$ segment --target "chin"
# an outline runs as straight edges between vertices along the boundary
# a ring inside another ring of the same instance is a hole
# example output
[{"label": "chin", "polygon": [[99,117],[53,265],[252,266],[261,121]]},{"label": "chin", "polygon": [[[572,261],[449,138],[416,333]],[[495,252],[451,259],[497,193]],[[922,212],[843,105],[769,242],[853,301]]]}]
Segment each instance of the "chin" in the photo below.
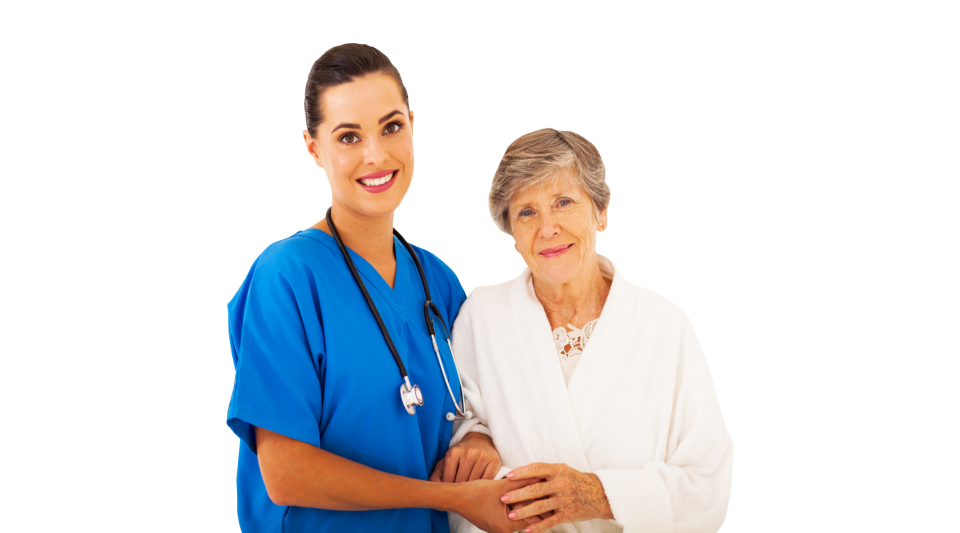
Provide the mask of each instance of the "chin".
[{"label": "chin", "polygon": [[573,265],[557,265],[550,268],[540,269],[540,276],[546,281],[555,285],[561,285],[567,283],[576,279],[579,269],[575,269]]},{"label": "chin", "polygon": [[400,205],[406,193],[406,188],[396,191],[391,190],[377,195],[366,195],[366,198],[360,198],[356,205],[359,211],[367,216],[384,216],[394,212]]}]

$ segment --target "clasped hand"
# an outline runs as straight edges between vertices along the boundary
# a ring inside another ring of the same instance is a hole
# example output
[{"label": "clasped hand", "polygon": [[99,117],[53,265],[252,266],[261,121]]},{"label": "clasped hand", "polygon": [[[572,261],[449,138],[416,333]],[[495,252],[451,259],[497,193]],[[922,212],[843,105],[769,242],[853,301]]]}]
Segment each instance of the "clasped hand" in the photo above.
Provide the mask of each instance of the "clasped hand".
[{"label": "clasped hand", "polygon": [[601,518],[614,519],[601,482],[595,474],[581,472],[564,464],[533,463],[516,469],[507,474],[508,479],[492,482],[501,465],[500,457],[489,437],[478,433],[468,433],[462,442],[450,448],[444,458],[439,461],[429,479],[433,481],[451,482],[471,482],[467,488],[471,505],[460,513],[468,520],[485,531],[505,533],[523,529],[530,533],[542,533],[559,524]]},{"label": "clasped hand", "polygon": [[501,497],[501,501],[511,507],[507,518],[520,521],[534,519],[538,520],[525,530],[529,533],[542,533],[559,524],[589,520],[599,518],[614,519],[601,482],[595,474],[581,472],[564,464],[533,463],[526,466],[518,468],[507,474],[507,478],[514,481],[536,481],[532,484],[508,492]]},{"label": "clasped hand", "polygon": [[464,436],[460,443],[449,448],[444,457],[438,462],[429,478],[430,481],[437,481],[450,483],[472,481],[480,479],[493,480],[501,466],[501,459],[489,436],[479,433],[471,432]]}]

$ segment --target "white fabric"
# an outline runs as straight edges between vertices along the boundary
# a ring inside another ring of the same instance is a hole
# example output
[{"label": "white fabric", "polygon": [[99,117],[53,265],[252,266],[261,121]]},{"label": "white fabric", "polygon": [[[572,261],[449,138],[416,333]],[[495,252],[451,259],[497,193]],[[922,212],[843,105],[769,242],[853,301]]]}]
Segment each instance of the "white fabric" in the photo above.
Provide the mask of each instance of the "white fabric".
[{"label": "white fabric", "polygon": [[567,324],[567,328],[560,327],[553,330],[553,336],[561,367],[566,384],[568,385],[578,362],[596,324],[598,319],[593,319],[582,327],[584,328],[578,328],[571,324]]},{"label": "white fabric", "polygon": [[[467,432],[488,430],[504,462],[499,477],[517,467],[535,462],[564,463],[578,470],[598,474],[616,520],[595,520],[557,526],[552,532],[687,532],[708,533],[717,531],[724,520],[730,491],[732,467],[732,443],[724,425],[708,368],[689,320],[679,308],[658,295],[628,283],[607,259],[600,257],[601,269],[614,280],[595,330],[568,387],[559,366],[548,320],[532,289],[529,269],[514,281],[474,290],[461,310],[452,334],[466,401],[476,418],[455,424],[451,445],[459,442]],[[470,524],[452,512],[450,519],[453,532],[478,531]]]}]

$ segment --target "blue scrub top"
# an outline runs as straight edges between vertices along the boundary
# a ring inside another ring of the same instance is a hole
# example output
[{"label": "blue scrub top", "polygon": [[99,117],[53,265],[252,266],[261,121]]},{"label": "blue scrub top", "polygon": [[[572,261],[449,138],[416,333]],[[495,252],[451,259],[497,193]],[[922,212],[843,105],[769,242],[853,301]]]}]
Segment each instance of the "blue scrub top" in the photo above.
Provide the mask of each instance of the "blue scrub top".
[{"label": "blue scrub top", "polygon": [[[404,410],[400,397],[401,375],[373,315],[350,272],[333,237],[318,229],[307,229],[269,246],[257,259],[228,307],[231,348],[236,372],[227,424],[241,440],[237,479],[239,521],[243,532],[406,531],[449,532],[446,513],[428,509],[402,509],[350,512],[274,505],[268,497],[257,462],[254,427],[259,426],[382,471],[425,481],[448,447],[453,424],[444,417],[454,410],[423,317],[425,298],[419,274],[406,248],[394,237],[397,268],[393,290],[367,261],[350,250],[351,257],[392,338],[412,381],[423,391],[424,403],[412,417]],[[448,327],[452,325],[466,296],[455,274],[433,254],[414,247],[428,280],[431,295]],[[459,400],[460,386],[449,351],[436,318],[438,342],[453,392]]]}]

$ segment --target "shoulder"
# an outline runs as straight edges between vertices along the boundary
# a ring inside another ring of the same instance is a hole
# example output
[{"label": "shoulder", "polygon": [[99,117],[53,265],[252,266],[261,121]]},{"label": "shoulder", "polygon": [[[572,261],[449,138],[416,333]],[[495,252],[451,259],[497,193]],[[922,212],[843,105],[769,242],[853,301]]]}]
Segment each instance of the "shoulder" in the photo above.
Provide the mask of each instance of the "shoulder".
[{"label": "shoulder", "polygon": [[674,331],[678,332],[689,327],[690,321],[686,314],[679,306],[660,294],[629,282],[623,278],[619,270],[617,274],[621,279],[615,279],[612,295],[616,292],[616,297],[622,304],[617,306],[618,312],[625,312],[634,318],[655,326],[655,328],[663,332]]},{"label": "shoulder", "polygon": [[468,317],[497,316],[501,315],[510,304],[510,294],[513,287],[517,282],[517,278],[499,284],[477,287],[471,291],[461,311],[461,314]]},{"label": "shoulder", "polygon": [[253,263],[247,279],[254,284],[284,280],[295,285],[303,283],[311,284],[320,283],[332,274],[331,269],[345,268],[339,248],[324,241],[326,234],[318,235],[319,230],[305,230],[275,242],[266,247]]},{"label": "shoulder", "polygon": [[308,264],[312,266],[322,265],[326,255],[330,252],[324,244],[315,239],[308,236],[301,231],[293,235],[270,244],[260,255],[255,262],[256,268],[271,272],[286,272]]},{"label": "shoulder", "polygon": [[433,253],[417,246],[411,245],[418,257],[424,269],[436,278],[441,278],[453,282],[459,287],[460,285],[459,279],[450,267]]},{"label": "shoulder", "polygon": [[434,254],[422,248],[412,245],[411,246],[419,259],[427,277],[432,281],[431,286],[442,292],[438,295],[446,306],[448,315],[447,319],[451,324],[458,314],[466,296],[459,279],[451,268]]},{"label": "shoulder", "polygon": [[333,260],[324,244],[306,235],[302,231],[291,236],[272,243],[255,259],[233,300],[230,305],[242,304],[248,294],[259,293],[266,295],[277,295],[297,292],[311,284],[311,280],[317,279],[317,273],[329,267]]}]

